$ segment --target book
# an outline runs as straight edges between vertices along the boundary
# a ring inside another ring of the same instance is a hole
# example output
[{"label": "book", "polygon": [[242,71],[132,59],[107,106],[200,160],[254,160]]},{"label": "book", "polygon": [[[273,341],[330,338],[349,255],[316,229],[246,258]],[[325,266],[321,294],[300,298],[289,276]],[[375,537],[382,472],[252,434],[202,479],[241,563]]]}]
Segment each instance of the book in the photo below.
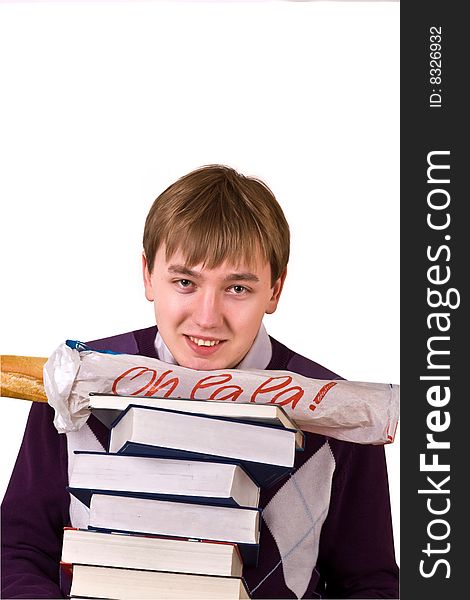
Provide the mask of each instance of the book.
[{"label": "book", "polygon": [[191,461],[178,458],[163,458],[99,452],[75,451],[72,469],[67,490],[88,506],[93,493],[97,492],[139,496],[156,496],[163,499],[226,505],[258,507],[260,488],[241,466],[235,463]]},{"label": "book", "polygon": [[138,534],[145,534],[230,542],[238,545],[244,564],[256,565],[259,547],[260,513],[259,509],[220,506],[168,501],[154,498],[141,498],[97,493],[91,496],[88,528],[93,530],[104,531],[113,531]]},{"label": "book", "polygon": [[77,563],[103,566],[199,574],[242,577],[242,560],[236,544],[227,542],[205,541],[190,539],[135,535],[111,532],[102,532],[83,529],[65,528],[61,561],[68,564]]},{"label": "book", "polygon": [[130,404],[175,410],[184,412],[210,415],[243,420],[249,422],[263,422],[269,424],[281,426],[296,431],[296,445],[299,450],[304,448],[304,434],[286,412],[282,406],[274,404],[263,404],[248,402],[233,402],[170,398],[162,398],[143,396],[125,396],[90,392],[89,397],[88,409],[108,428]]},{"label": "book", "polygon": [[293,470],[296,448],[296,431],[264,423],[254,423],[220,417],[175,411],[161,408],[140,406],[130,404],[120,415],[111,427],[109,446],[109,452],[121,453],[185,458],[189,460],[232,461],[240,463],[259,486],[272,485]]},{"label": "book", "polygon": [[135,570],[76,564],[73,567],[73,576],[71,588],[71,596],[125,599],[150,599],[163,598],[167,600],[180,600],[187,597],[193,600],[216,600],[249,599],[249,593],[242,578],[162,572],[158,571]]}]

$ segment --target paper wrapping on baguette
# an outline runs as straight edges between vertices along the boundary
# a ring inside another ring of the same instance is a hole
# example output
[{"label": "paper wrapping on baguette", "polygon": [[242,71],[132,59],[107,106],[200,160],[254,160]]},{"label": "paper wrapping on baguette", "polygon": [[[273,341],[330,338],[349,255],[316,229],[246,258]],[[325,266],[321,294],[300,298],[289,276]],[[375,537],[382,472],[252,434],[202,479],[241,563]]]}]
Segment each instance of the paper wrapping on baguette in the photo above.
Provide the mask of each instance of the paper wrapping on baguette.
[{"label": "paper wrapping on baguette", "polygon": [[385,444],[393,441],[398,421],[399,407],[399,385],[338,380],[321,380],[309,378],[287,371],[237,370],[197,371],[139,355],[116,354],[93,351],[79,342],[75,342],[80,351],[63,344],[51,355],[44,367],[44,384],[49,403],[55,410],[54,426],[61,433],[80,429],[90,414],[88,403],[90,392],[136,396],[153,396],[240,402],[275,403],[281,405],[302,431],[318,433],[342,440],[367,444]]},{"label": "paper wrapping on baguette", "polygon": [[47,359],[40,357],[8,355],[1,355],[0,359],[1,375],[0,395],[6,397],[23,399],[33,401],[39,401],[48,402],[43,383],[43,368]]}]

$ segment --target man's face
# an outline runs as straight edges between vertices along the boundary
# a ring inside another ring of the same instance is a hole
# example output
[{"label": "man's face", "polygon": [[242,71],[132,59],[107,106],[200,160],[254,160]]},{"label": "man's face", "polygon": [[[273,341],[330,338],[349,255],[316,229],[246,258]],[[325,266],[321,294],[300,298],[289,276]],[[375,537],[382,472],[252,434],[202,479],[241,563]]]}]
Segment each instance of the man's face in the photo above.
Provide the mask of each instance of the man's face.
[{"label": "man's face", "polygon": [[198,370],[211,370],[233,368],[242,360],[251,347],[257,334],[264,314],[276,311],[285,276],[285,272],[272,287],[270,264],[260,259],[251,267],[241,264],[225,263],[211,270],[199,265],[190,268],[186,266],[183,254],[178,251],[167,261],[165,255],[165,247],[161,246],[156,255],[151,276],[144,256],[143,263],[145,294],[147,299],[154,302],[156,321],[161,336],[179,365]]}]

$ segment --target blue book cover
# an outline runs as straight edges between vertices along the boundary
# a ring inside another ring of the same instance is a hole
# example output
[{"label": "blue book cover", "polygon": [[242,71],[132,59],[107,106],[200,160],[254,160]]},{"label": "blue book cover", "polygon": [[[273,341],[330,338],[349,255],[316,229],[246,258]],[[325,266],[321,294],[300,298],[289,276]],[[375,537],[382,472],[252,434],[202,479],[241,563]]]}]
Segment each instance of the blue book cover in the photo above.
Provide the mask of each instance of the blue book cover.
[{"label": "blue book cover", "polygon": [[[259,551],[259,543],[254,544],[246,543],[236,543],[241,556],[244,566],[251,567],[256,567],[258,563]],[[105,527],[98,527],[88,526],[88,530],[106,533],[123,533],[131,535],[148,535],[148,533],[144,531],[135,531],[104,528]],[[201,537],[201,541],[226,541],[224,540],[218,540],[202,539]],[[177,535],[173,537],[177,540]],[[169,538],[173,536],[165,536]],[[195,537],[190,539],[196,539]]]},{"label": "blue book cover", "polygon": [[[293,460],[291,465],[283,465],[261,462],[238,457],[234,458],[224,455],[221,447],[221,452],[217,454],[194,451],[187,448],[179,448],[149,444],[145,444],[129,439],[116,452],[132,455],[145,455],[157,457],[178,458],[183,458],[187,460],[193,460],[219,462],[234,462],[243,466],[246,471],[260,487],[268,487],[273,485],[283,478],[292,473],[294,465]],[[178,411],[153,407],[141,406],[137,404],[130,404],[112,424],[111,431],[124,419],[133,408],[145,411],[153,411],[163,413],[169,413],[188,416],[195,419],[196,424],[198,419],[210,420],[214,422],[241,423],[252,429],[256,436],[256,430],[269,429],[279,432],[279,436],[285,439],[288,435],[295,453],[295,438],[296,430],[288,429],[281,425],[277,425],[262,422],[256,423],[251,422],[247,423],[244,419],[238,419]]]},{"label": "blue book cover", "polygon": [[294,467],[288,467],[257,462],[239,459],[228,461],[227,457],[201,453],[178,449],[142,444],[131,442],[127,442],[117,453],[140,456],[149,456],[165,458],[206,461],[213,462],[230,462],[238,464],[243,467],[247,474],[261,487],[270,487],[277,483],[288,475],[292,473]]},{"label": "blue book cover", "polygon": [[[237,545],[244,565],[256,566],[258,558],[260,533],[262,524],[260,508],[211,506],[206,504],[197,508],[194,503],[186,504],[179,502],[162,502],[160,498],[145,499],[128,497],[124,499],[119,494],[103,494],[99,491],[92,500],[88,530],[122,533],[133,535],[154,535],[174,538],[197,539],[208,541],[228,542]],[[219,520],[220,518],[230,524],[227,529]]]},{"label": "blue book cover", "polygon": [[[233,496],[196,495],[194,494],[189,495],[160,492],[143,491],[128,489],[132,487],[123,481],[122,485],[125,489],[107,489],[104,487],[90,487],[71,485],[67,486],[67,491],[73,495],[84,504],[89,507],[92,495],[95,493],[145,498],[194,503],[199,504],[229,506],[237,507],[241,506]],[[158,456],[148,453],[132,453],[133,457],[146,459],[157,458],[169,458],[173,461],[176,460],[184,463],[188,461],[197,462],[195,459],[181,456]],[[113,453],[90,451],[75,451],[74,455],[105,456],[109,456],[124,457],[132,454],[122,453]],[[242,465],[236,461],[229,461],[225,459],[218,461],[209,461],[232,465],[236,465],[244,471],[246,476],[252,481],[253,487],[257,486],[259,490],[259,486]],[[257,508],[257,503],[256,506],[250,504],[249,508]],[[202,461],[207,464],[207,460]],[[258,492],[258,502],[259,500],[259,491]]]}]

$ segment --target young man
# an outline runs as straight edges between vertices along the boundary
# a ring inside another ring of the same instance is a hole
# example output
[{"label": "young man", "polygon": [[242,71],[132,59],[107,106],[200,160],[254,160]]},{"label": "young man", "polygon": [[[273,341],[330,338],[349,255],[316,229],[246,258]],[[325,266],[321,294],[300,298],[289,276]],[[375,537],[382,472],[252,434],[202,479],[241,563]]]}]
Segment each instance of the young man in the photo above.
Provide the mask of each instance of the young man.
[{"label": "young man", "polygon": [[[289,251],[289,228],[281,209],[267,185],[224,166],[212,165],[197,170],[179,179],[158,197],[147,216],[144,233],[143,273],[146,298],[154,304],[156,326],[88,343],[94,348],[144,355],[197,370],[240,368],[288,370],[317,379],[339,378],[333,372],[297,354],[269,336],[262,323],[263,314],[275,312],[285,280]],[[294,474],[271,488],[262,490],[260,505],[263,517],[258,567],[243,570],[252,598],[398,598],[398,570],[395,562],[388,485],[384,448],[338,441],[333,438],[307,433],[305,451],[297,455]],[[82,429],[66,436],[57,434],[53,426],[53,411],[48,405],[35,403],[32,407],[22,446],[2,507],[3,548],[2,571],[4,598],[60,598],[58,575],[63,527],[85,525],[79,502],[71,500],[65,489],[68,480],[67,457],[75,449],[104,449],[107,431],[92,415]]]}]

